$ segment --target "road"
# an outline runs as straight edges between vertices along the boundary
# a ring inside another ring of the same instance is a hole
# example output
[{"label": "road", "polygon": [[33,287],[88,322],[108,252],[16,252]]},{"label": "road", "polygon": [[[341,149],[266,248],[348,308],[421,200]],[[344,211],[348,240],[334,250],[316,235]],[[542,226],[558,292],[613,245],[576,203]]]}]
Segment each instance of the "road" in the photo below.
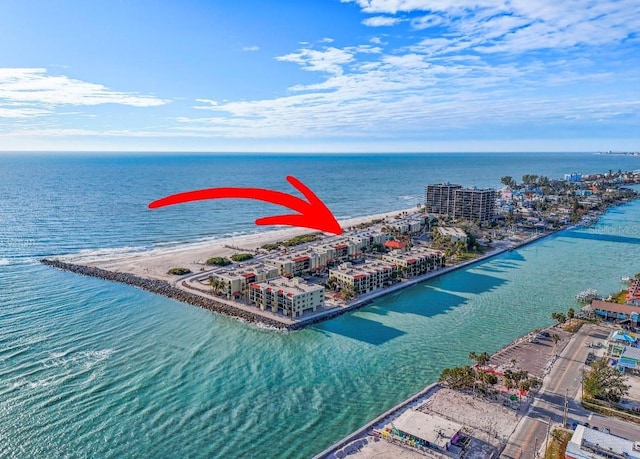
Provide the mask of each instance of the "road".
[{"label": "road", "polygon": [[536,396],[527,414],[522,420],[511,437],[501,456],[503,458],[516,459],[537,457],[537,453],[546,442],[549,420],[551,421],[551,426],[561,424],[563,420],[563,413],[566,399],[568,410],[567,422],[569,426],[574,422],[582,423],[587,422],[600,428],[608,427],[612,433],[620,436],[633,435],[638,436],[637,428],[616,420],[594,415],[580,406],[582,371],[586,368],[584,362],[590,349],[586,347],[586,342],[606,339],[608,329],[591,325],[585,325],[572,338],[570,342],[564,349],[553,366],[549,374],[545,377],[543,387]]}]

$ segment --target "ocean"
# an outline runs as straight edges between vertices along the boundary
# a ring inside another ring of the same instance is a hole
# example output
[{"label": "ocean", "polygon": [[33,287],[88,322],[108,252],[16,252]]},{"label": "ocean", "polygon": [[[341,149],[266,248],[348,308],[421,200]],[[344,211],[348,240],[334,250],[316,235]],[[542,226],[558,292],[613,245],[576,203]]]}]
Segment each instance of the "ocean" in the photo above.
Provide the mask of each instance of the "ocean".
[{"label": "ocean", "polygon": [[425,184],[446,181],[474,187],[500,186],[500,176],[534,174],[557,178],[566,173],[640,169],[640,157],[568,153],[375,155],[116,155],[0,154],[0,458],[116,457],[250,457],[303,458],[311,456],[436,379],[443,367],[467,363],[468,351],[494,351],[533,328],[552,324],[549,313],[575,307],[574,294],[591,287],[607,294],[620,289],[620,276],[640,272],[636,254],[640,240],[640,201],[610,210],[595,227],[563,231],[541,241],[385,297],[360,310],[297,332],[278,334],[127,286],[53,270],[38,263],[40,257],[77,253],[109,253],[140,250],[268,230],[254,225],[254,219],[282,212],[280,207],[252,201],[222,200],[193,203],[152,211],[146,208],[150,201],[180,191],[222,186],[247,186],[292,191],[284,178],[291,174],[306,183],[340,219],[408,208],[422,202]]}]

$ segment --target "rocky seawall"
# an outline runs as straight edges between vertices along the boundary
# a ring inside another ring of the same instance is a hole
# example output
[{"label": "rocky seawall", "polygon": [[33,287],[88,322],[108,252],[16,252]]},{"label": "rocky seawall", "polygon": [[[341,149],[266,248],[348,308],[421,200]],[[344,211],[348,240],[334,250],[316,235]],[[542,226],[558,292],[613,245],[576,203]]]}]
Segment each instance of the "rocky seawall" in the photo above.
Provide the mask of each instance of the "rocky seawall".
[{"label": "rocky seawall", "polygon": [[292,330],[300,328],[302,324],[293,324],[288,326],[275,320],[245,311],[211,299],[176,288],[165,281],[148,279],[127,273],[112,272],[99,268],[69,263],[53,259],[41,259],[42,264],[62,270],[115,282],[131,285],[138,288],[195,306],[232,317],[251,324],[261,324],[271,328],[282,330]]}]

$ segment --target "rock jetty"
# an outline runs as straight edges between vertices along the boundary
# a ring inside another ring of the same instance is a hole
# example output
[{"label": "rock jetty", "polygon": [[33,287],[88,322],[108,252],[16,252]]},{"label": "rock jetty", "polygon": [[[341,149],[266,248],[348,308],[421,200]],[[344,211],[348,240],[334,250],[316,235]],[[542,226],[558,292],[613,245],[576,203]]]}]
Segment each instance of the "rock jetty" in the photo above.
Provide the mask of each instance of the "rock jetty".
[{"label": "rock jetty", "polygon": [[262,324],[274,329],[285,330],[293,330],[298,329],[307,324],[296,323],[287,325],[260,315],[251,313],[205,297],[184,291],[171,285],[167,281],[147,279],[132,274],[107,271],[99,268],[69,263],[54,259],[41,259],[41,263],[48,266],[82,275],[99,278],[104,280],[126,284],[195,306],[232,317],[251,324]]}]

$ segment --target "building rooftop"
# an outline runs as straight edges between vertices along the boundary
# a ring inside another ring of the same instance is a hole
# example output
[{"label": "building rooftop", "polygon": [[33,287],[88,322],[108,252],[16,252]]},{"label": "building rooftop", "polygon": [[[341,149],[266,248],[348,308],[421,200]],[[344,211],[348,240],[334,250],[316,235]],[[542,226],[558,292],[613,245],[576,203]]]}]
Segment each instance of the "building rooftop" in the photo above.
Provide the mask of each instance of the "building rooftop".
[{"label": "building rooftop", "polygon": [[405,433],[426,441],[439,447],[444,449],[451,440],[451,438],[455,435],[462,429],[462,425],[448,420],[432,414],[409,409],[404,412],[390,425],[395,428]]},{"label": "building rooftop", "polygon": [[251,287],[261,288],[264,287],[282,290],[284,294],[292,294],[289,296],[293,296],[297,294],[311,292],[320,290],[324,291],[324,287],[320,285],[308,283],[297,277],[290,279],[284,277],[281,277],[270,280],[252,283]]},{"label": "building rooftop", "polygon": [[438,232],[444,236],[453,237],[466,238],[467,234],[461,228],[455,227],[437,227]]},{"label": "building rooftop", "polygon": [[624,304],[621,304],[599,300],[593,300],[591,304],[591,308],[605,311],[623,314],[630,315],[633,313],[640,314],[640,306]]},{"label": "building rooftop", "polygon": [[640,450],[634,449],[634,442],[609,434],[586,427],[582,425],[578,425],[571,439],[567,445],[566,451],[566,455],[577,458],[617,457],[621,459],[640,459]]},{"label": "building rooftop", "polygon": [[620,357],[623,358],[631,359],[633,360],[640,361],[640,348],[628,346],[625,346],[625,347]]}]

